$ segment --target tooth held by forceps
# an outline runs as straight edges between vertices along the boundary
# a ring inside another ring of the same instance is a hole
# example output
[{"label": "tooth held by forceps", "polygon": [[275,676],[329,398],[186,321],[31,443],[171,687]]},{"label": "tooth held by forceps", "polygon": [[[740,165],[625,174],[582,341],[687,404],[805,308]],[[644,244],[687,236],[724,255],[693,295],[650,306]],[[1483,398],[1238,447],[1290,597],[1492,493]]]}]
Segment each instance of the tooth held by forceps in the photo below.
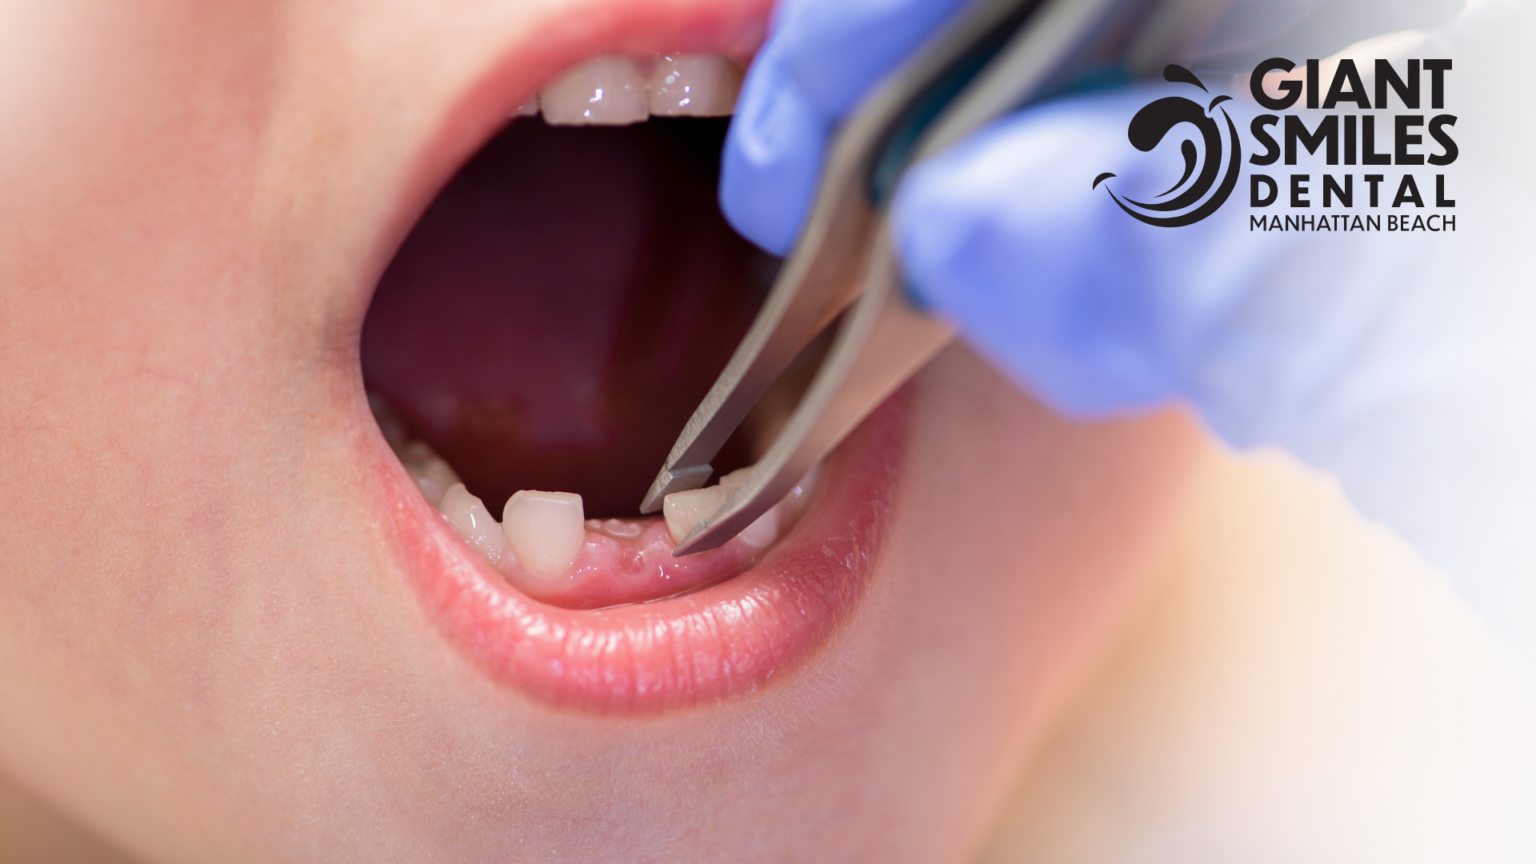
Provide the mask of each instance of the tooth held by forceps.
[{"label": "tooth held by forceps", "polygon": [[[674,543],[680,543],[700,522],[713,517],[724,506],[736,489],[748,482],[753,468],[749,466],[727,474],[720,478],[718,485],[669,494],[663,501],[663,515]],[[775,505],[737,535],[737,539],[755,549],[765,548],[778,539],[782,518],[781,505]],[[800,492],[801,488],[797,486],[795,491]]]},{"label": "tooth held by forceps", "polygon": [[663,503],[663,515],[674,544],[679,543],[701,522],[713,516],[721,508],[728,496],[727,491],[718,485],[673,493],[666,496]]}]

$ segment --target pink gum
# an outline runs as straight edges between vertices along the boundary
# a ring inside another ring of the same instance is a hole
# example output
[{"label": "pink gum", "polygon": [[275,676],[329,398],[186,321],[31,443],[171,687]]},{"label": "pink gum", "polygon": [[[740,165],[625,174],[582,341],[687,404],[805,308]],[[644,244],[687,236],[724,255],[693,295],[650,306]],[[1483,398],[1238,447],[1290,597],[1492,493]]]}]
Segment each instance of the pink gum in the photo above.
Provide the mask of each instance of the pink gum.
[{"label": "pink gum", "polygon": [[575,609],[592,609],[664,598],[722,580],[744,569],[763,553],[736,539],[716,550],[676,559],[671,555],[674,544],[662,519],[656,518],[631,523],[642,527],[637,537],[617,537],[600,530],[587,529],[585,543],[570,571],[555,578],[540,578],[527,573],[515,561],[507,568],[506,581],[531,597],[553,605]]}]

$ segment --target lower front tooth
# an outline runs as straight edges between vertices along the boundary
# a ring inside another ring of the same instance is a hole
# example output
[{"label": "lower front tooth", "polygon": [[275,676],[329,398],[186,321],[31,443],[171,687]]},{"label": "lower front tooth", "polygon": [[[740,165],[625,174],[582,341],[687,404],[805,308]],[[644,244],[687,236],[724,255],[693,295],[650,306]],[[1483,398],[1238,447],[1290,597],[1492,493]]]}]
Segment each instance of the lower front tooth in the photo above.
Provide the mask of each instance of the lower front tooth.
[{"label": "lower front tooth", "polygon": [[455,483],[446,490],[437,506],[439,510],[458,531],[462,537],[484,557],[494,568],[502,569],[509,550],[506,536],[479,498],[468,492],[462,483]]},{"label": "lower front tooth", "polygon": [[779,536],[779,508],[775,506],[767,511],[739,534],[738,537],[749,546],[755,549],[762,549],[773,543]]},{"label": "lower front tooth", "polygon": [[713,516],[726,501],[727,492],[718,485],[704,488],[673,493],[664,498],[663,515],[674,544],[680,543],[699,523]]},{"label": "lower front tooth", "polygon": [[720,55],[673,54],[656,56],[649,79],[649,110],[652,115],[711,117],[732,115],[742,82],[741,69]]},{"label": "lower front tooth", "polygon": [[515,549],[524,569],[536,577],[553,578],[569,570],[585,542],[585,524],[583,503],[580,494],[523,490],[513,495],[504,507],[503,526],[506,537]]},{"label": "lower front tooth", "polygon": [[808,506],[810,495],[815,490],[821,468],[819,464],[811,469],[797,484],[785,498],[782,504],[793,515],[797,517],[803,514]]},{"label": "lower front tooth", "polygon": [[459,478],[448,463],[442,459],[424,443],[419,441],[412,441],[399,450],[399,456],[407,472],[429,503],[437,505],[448,488],[461,482]]},{"label": "lower front tooth", "polygon": [[747,483],[750,479],[754,466],[748,466],[729,473],[721,477],[717,484],[725,491],[727,497],[735,491],[738,487]]},{"label": "lower front tooth", "polygon": [[633,59],[621,57],[599,57],[588,61],[566,73],[544,88],[539,95],[539,102],[545,121],[554,125],[622,125],[645,121],[650,113],[646,79]]},{"label": "lower front tooth", "polygon": [[605,520],[590,519],[584,523],[587,528],[594,531],[599,531],[615,538],[630,538],[637,537],[644,531],[642,523],[610,518]]}]

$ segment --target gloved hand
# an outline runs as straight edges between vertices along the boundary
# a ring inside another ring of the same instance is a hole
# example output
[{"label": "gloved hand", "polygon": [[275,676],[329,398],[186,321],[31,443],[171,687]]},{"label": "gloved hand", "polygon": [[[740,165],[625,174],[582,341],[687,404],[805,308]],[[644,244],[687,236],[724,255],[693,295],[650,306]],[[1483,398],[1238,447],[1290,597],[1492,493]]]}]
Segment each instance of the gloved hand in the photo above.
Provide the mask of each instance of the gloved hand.
[{"label": "gloved hand", "polygon": [[[726,146],[722,175],[721,202],[726,216],[742,234],[773,254],[785,255],[793,243],[809,207],[830,133],[883,76],[892,70],[967,2],[964,0],[785,0],[776,8],[769,36],[746,76]],[[1233,0],[1229,12],[1201,42],[1201,57],[1227,56],[1285,31],[1315,9],[1324,0]]]},{"label": "gloved hand", "polygon": [[[1192,85],[1149,85],[1065,99],[1020,112],[911,171],[898,190],[891,213],[898,254],[915,300],[954,323],[964,339],[1045,402],[1071,417],[1105,416],[1177,401],[1193,405],[1216,433],[1233,445],[1276,444],[1339,476],[1360,510],[1387,522],[1458,579],[1461,588],[1536,666],[1536,457],[1536,341],[1527,334],[1536,317],[1536,276],[1528,249],[1530,175],[1515,183],[1489,156],[1520,133],[1497,128],[1511,108],[1488,98],[1503,72],[1468,60],[1520,56],[1517,34],[1529,32],[1529,12],[1512,3],[1491,3],[1465,17],[1416,56],[1455,57],[1457,112],[1483,128],[1457,131],[1464,157],[1453,176],[1462,186],[1457,234],[1263,233],[1250,230],[1247,176],[1222,211],[1196,224],[1173,229],[1144,225],[1123,213],[1093,178],[1110,171],[1115,189],[1154,197],[1178,175],[1178,166],[1128,146],[1126,126],[1138,109],[1162,95],[1192,95]],[[721,198],[725,214],[744,234],[772,252],[788,251],[806,214],[828,135],[868,88],[960,5],[960,0],[785,0],[745,85],[724,157]],[[1240,4],[1205,42],[1210,53],[1252,47],[1312,10],[1309,3]],[[1356,170],[1321,165],[1321,150],[1311,165],[1246,168],[1278,177],[1311,171],[1313,214],[1320,214],[1321,174]],[[1261,111],[1236,99],[1224,105],[1247,141],[1247,116]],[[1393,186],[1375,215],[1403,214],[1389,207]],[[1299,62],[1318,53],[1287,54]]]}]

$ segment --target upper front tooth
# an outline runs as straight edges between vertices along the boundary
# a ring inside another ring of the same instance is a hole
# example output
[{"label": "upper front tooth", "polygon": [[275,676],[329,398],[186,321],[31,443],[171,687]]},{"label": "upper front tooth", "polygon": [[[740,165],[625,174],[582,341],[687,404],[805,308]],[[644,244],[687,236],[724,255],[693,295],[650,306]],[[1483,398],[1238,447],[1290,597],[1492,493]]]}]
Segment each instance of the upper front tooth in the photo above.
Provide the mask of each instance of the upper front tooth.
[{"label": "upper front tooth", "polygon": [[463,538],[480,552],[493,567],[501,570],[508,551],[507,539],[500,527],[479,498],[468,492],[462,483],[456,483],[448,488],[437,505],[438,509],[458,531]]},{"label": "upper front tooth", "polygon": [[538,577],[547,578],[561,575],[572,566],[585,541],[584,507],[580,494],[523,490],[513,495],[506,504],[503,516],[503,527],[525,570]]},{"label": "upper front tooth", "polygon": [[671,54],[658,55],[653,63],[649,80],[649,110],[651,114],[663,116],[697,116],[702,117],[727,116],[733,113],[742,80],[741,70],[732,62],[718,55]]},{"label": "upper front tooth", "polygon": [[546,122],[558,125],[621,125],[644,121],[650,112],[645,76],[633,60],[622,57],[598,57],[577,66],[544,88],[539,95],[539,102]]}]

